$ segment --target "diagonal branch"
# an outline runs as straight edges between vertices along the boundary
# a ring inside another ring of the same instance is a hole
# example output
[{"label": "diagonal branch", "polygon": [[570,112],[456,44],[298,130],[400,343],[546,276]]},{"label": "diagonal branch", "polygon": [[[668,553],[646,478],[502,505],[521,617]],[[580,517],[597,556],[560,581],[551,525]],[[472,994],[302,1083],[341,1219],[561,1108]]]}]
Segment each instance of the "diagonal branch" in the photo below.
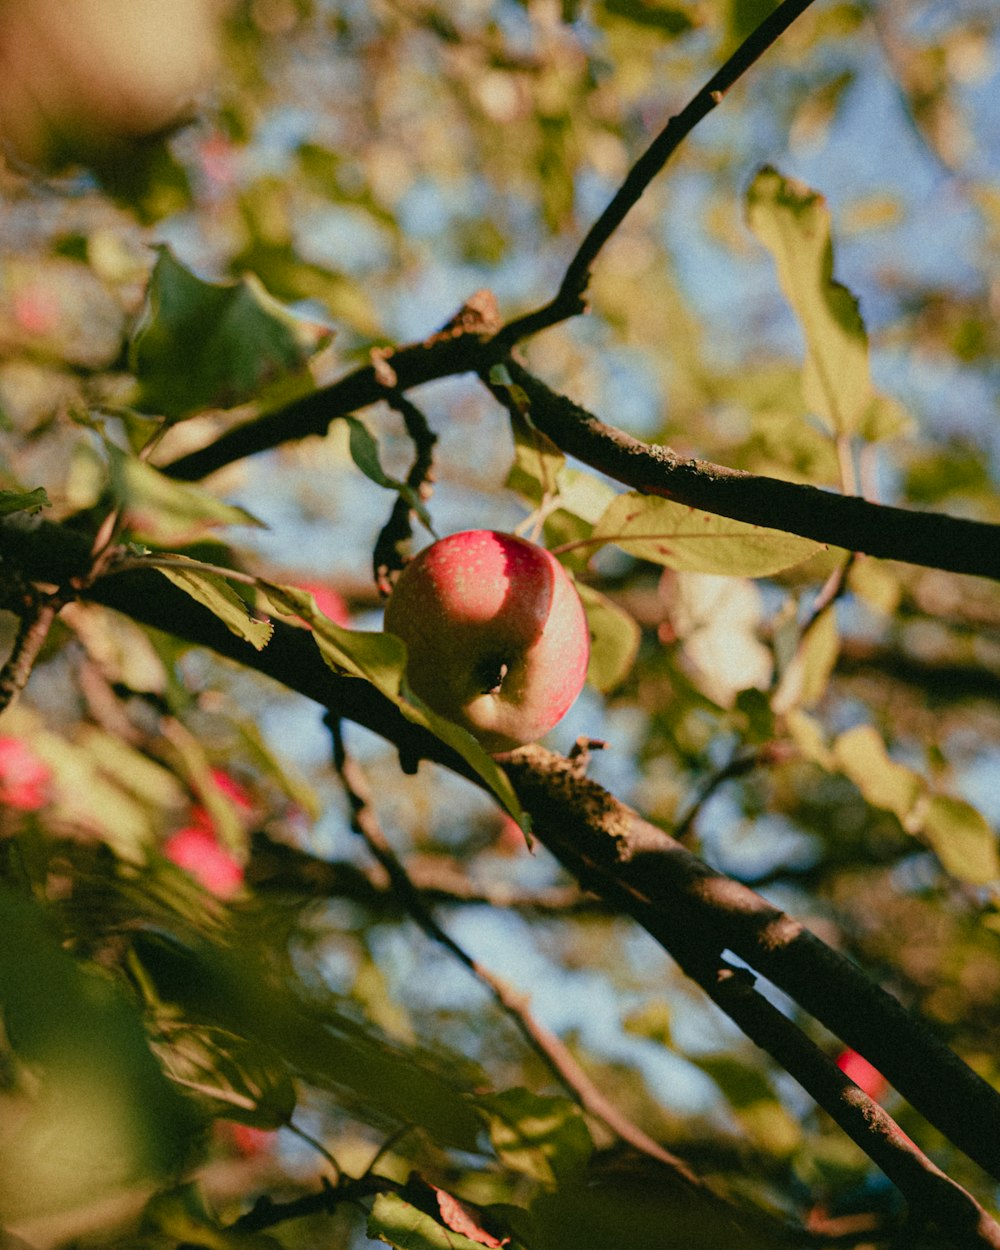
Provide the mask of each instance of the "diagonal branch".
[{"label": "diagonal branch", "polygon": [[569,265],[556,295],[548,304],[507,324],[494,339],[494,347],[505,350],[532,334],[585,311],[584,296],[590,281],[592,267],[600,252],[651,183],[695,127],[722,102],[725,95],[738,80],[777,40],[813,0],[783,0],[773,12],[749,35],[716,73],[677,115],[673,116],[632,167],[610,202],[591,227]]},{"label": "diagonal branch", "polygon": [[368,783],[362,771],[346,752],[336,719],[327,718],[333,734],[335,766],[348,794],[352,812],[352,826],[389,877],[390,883],[411,918],[429,938],[446,950],[481,982],[570,1096],[621,1139],[667,1168],[676,1178],[718,1204],[721,1200],[684,1161],[670,1152],[630,1121],[598,1088],[565,1045],[529,1012],[527,998],[513,989],[472,956],[441,927],[386,838],[372,808]]},{"label": "diagonal branch", "polygon": [[[714,514],[789,532],[849,550],[944,570],[1000,579],[1000,526],[946,515],[876,504],[855,496],[845,496],[818,488],[765,477],[695,459],[681,458],[668,447],[644,443],[600,419],[551,389],[513,360],[505,364],[514,383],[529,397],[532,423],[568,454],[639,492],[665,497]],[[494,395],[505,407],[511,402],[507,387],[491,386]]]}]

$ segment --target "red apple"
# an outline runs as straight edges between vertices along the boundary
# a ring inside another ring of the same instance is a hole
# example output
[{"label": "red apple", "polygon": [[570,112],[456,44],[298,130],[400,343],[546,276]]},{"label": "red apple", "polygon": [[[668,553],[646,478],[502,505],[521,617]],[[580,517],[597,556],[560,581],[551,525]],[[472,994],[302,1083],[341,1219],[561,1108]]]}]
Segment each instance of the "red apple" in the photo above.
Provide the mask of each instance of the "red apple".
[{"label": "red apple", "polygon": [[412,690],[432,709],[463,726],[491,752],[503,751],[540,738],[564,716],[583,686],[589,659],[589,632],[583,606],[568,574],[547,550],[522,539],[496,531],[476,530],[453,534],[422,550],[402,571],[385,611],[385,629],[405,641],[408,651],[407,677]]}]

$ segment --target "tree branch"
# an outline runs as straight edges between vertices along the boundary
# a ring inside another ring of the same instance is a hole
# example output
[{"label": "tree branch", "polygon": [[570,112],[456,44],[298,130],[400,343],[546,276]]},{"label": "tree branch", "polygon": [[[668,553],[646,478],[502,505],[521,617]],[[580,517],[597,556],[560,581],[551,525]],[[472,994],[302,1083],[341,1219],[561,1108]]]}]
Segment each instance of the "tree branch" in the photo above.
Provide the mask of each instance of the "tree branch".
[{"label": "tree branch", "polygon": [[592,267],[600,252],[654,179],[698,123],[717,107],[734,84],[811,4],[813,0],[784,0],[743,42],[716,73],[678,114],[670,120],[632,167],[618,191],[591,227],[569,265],[556,295],[548,304],[507,324],[492,341],[495,349],[507,350],[526,337],[585,311],[584,296],[590,281]]},{"label": "tree branch", "polygon": [[[637,491],[666,498],[719,515],[796,534],[853,551],[950,571],[1000,579],[1000,526],[933,513],[881,505],[808,486],[760,476],[695,459],[683,459],[667,447],[645,443],[608,424],[551,389],[514,361],[505,362],[514,383],[529,397],[532,422],[563,451]],[[489,387],[504,406],[510,398],[503,387]]]}]

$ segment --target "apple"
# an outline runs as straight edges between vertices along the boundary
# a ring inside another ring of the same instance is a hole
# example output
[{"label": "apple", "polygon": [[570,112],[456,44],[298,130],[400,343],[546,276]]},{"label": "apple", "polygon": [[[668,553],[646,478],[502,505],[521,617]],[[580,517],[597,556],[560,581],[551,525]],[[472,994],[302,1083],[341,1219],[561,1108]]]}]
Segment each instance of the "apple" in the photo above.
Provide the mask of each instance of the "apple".
[{"label": "apple", "polygon": [[413,692],[433,710],[466,728],[490,752],[504,751],[540,738],[564,716],[584,685],[589,656],[589,631],[583,607],[569,575],[548,550],[515,536],[490,530],[472,530],[447,536],[419,552],[401,572],[385,610],[385,629],[403,640],[408,648],[407,678]]}]

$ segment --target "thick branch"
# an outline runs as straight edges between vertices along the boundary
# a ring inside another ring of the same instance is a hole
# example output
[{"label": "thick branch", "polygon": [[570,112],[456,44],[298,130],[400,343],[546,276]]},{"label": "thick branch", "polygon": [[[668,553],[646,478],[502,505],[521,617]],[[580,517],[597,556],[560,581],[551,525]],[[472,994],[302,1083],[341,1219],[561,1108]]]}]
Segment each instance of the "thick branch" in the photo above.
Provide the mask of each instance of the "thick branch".
[{"label": "thick branch", "polygon": [[[682,458],[665,446],[647,444],[604,422],[548,387],[515,362],[508,362],[508,371],[530,400],[532,422],[565,452],[635,490],[667,498],[718,515],[790,532],[838,547],[943,570],[1000,579],[1000,526],[950,516],[881,505],[808,486],[764,477],[699,460]],[[506,399],[503,388],[492,388],[502,403]]]},{"label": "thick branch", "polygon": [[578,772],[572,763],[537,746],[513,753],[504,763],[519,795],[538,824],[538,837],[584,885],[626,909],[685,967],[697,967],[729,950],[781,989],[841,1039],[872,1062],[910,1103],[983,1168],[1000,1179],[1000,1096],[914,1016],[852,963],[801,925],[748,888],[714,870],[683,846]]}]

